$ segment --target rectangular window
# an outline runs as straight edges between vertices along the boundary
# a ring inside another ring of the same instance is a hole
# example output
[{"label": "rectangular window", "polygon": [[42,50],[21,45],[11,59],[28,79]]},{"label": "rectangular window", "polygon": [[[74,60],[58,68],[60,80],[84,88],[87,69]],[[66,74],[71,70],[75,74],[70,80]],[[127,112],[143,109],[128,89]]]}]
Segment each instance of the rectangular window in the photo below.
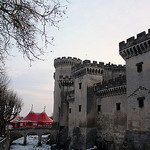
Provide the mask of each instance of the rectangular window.
[{"label": "rectangular window", "polygon": [[140,97],[138,98],[137,98],[140,109],[141,108],[145,107],[144,106],[144,101],[145,97]]},{"label": "rectangular window", "polygon": [[138,63],[136,64],[137,68],[137,72],[142,72],[142,68],[143,62]]},{"label": "rectangular window", "polygon": [[71,108],[69,108],[69,113],[71,113]]},{"label": "rectangular window", "polygon": [[33,122],[33,126],[37,126],[37,123]]},{"label": "rectangular window", "polygon": [[116,103],[116,110],[120,110],[120,107],[121,103]]},{"label": "rectangular window", "polygon": [[79,105],[79,112],[81,112],[81,105]]},{"label": "rectangular window", "polygon": [[101,105],[98,105],[98,112],[101,112]]},{"label": "rectangular window", "polygon": [[79,89],[83,88],[82,87],[82,83],[79,83]]}]

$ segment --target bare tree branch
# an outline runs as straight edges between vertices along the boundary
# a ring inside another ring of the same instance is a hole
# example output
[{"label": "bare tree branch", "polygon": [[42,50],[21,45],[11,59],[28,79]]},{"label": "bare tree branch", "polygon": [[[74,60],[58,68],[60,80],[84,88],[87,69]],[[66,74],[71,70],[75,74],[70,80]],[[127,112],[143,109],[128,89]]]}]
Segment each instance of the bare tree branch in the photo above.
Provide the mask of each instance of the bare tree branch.
[{"label": "bare tree branch", "polygon": [[[1,1],[0,2],[0,62],[1,60],[0,67],[3,64],[9,53],[11,48],[15,46],[22,52],[24,57],[30,59],[28,60],[33,61],[37,59],[41,59],[41,55],[44,55],[46,51],[47,44],[52,44],[54,37],[51,35],[47,35],[47,31],[50,29],[46,26],[50,25],[49,26],[58,28],[58,25],[64,15],[67,8],[65,4],[67,2],[62,0],[61,0],[61,4],[59,0],[3,0]],[[40,37],[43,41],[44,39],[45,46],[44,48],[40,46],[39,40]]]}]

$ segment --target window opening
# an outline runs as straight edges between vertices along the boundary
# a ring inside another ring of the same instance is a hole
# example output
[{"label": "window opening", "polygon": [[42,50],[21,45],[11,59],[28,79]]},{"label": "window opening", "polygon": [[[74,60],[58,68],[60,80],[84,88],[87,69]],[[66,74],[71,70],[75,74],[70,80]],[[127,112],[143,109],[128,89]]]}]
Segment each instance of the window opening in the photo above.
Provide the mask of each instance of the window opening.
[{"label": "window opening", "polygon": [[98,112],[101,112],[101,105],[98,105]]},{"label": "window opening", "polygon": [[138,103],[140,108],[144,107],[144,101],[145,97],[140,97],[136,99],[138,100]]},{"label": "window opening", "polygon": [[137,68],[137,72],[142,72],[142,66],[143,62],[138,63],[136,64]]},{"label": "window opening", "polygon": [[120,107],[121,103],[116,103],[116,110],[120,110]]},{"label": "window opening", "polygon": [[79,105],[79,112],[81,112],[81,105]]},{"label": "window opening", "polygon": [[79,89],[83,88],[82,87],[82,83],[79,83]]},{"label": "window opening", "polygon": [[69,113],[71,113],[71,108],[69,108]]}]

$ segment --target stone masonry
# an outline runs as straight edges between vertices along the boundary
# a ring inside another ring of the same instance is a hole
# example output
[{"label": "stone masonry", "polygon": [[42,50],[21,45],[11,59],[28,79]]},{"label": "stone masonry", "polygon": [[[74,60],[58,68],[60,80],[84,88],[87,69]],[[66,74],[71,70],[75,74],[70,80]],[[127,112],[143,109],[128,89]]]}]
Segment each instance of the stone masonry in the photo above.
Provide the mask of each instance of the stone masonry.
[{"label": "stone masonry", "polygon": [[125,61],[126,65],[105,64],[101,62],[86,60],[83,61],[79,59],[70,57],[66,58],[67,57],[58,58],[54,60],[55,71],[54,76],[55,81],[54,94],[54,124],[59,127],[58,139],[56,143],[61,147],[65,147],[67,144],[67,149],[84,150],[91,147],[96,144],[99,149],[118,150],[128,149],[129,150],[150,150],[150,29],[147,34],[143,32],[137,35],[137,38],[132,37],[128,39],[126,43],[124,41],[119,43],[119,52]]}]

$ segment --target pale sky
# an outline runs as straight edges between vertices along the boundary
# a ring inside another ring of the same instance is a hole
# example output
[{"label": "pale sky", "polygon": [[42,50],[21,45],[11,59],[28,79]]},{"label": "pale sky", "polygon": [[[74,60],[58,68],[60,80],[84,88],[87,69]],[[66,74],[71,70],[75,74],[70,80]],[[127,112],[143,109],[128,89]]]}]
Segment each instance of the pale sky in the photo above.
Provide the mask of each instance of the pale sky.
[{"label": "pale sky", "polygon": [[136,36],[139,32],[145,31],[147,32],[150,27],[150,10],[149,8],[150,4],[150,0],[73,0],[69,0],[68,9],[66,13],[65,19],[60,23],[60,31],[53,28],[49,28],[49,34],[55,36],[54,46],[49,46],[48,48],[51,52],[44,57],[47,61],[37,61],[33,63],[31,68],[29,62],[25,61],[20,53],[15,52],[18,50],[12,50],[12,55],[15,55],[17,57],[9,57],[9,60],[7,62],[7,72],[11,80],[11,86],[18,94],[23,100],[24,105],[22,109],[21,115],[26,116],[29,112],[33,103],[33,110],[36,112],[42,112],[46,105],[46,111],[49,116],[51,116],[53,109],[53,105],[54,97],[53,99],[54,83],[53,74],[55,70],[53,66],[54,59],[58,57],[62,57],[66,56],[75,57],[79,58],[83,60],[88,59],[92,61],[95,61],[107,63],[110,62],[116,64],[125,64],[124,60],[123,60],[119,54],[119,50],[118,43],[132,36]]}]

